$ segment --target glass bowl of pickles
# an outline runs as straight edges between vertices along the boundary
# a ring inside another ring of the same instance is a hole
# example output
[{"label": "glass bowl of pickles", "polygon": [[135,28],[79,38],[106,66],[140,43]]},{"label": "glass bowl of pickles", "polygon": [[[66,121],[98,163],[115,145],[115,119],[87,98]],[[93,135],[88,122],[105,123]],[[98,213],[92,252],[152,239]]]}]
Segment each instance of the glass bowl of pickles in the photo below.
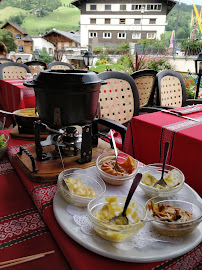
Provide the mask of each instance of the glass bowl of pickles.
[{"label": "glass bowl of pickles", "polygon": [[164,197],[171,196],[179,192],[182,188],[184,184],[185,178],[183,173],[177,168],[171,165],[166,164],[165,166],[164,177],[163,175],[164,180],[167,184],[166,186],[162,186],[158,184],[155,187],[154,185],[161,177],[163,164],[161,163],[154,163],[152,164],[146,165],[141,168],[140,168],[139,172],[143,175],[141,180],[139,184],[140,188],[145,192],[147,196],[152,197],[159,196]]},{"label": "glass bowl of pickles", "polygon": [[63,171],[59,174],[58,179],[57,185],[61,195],[66,202],[74,205],[80,207],[86,207],[91,200],[98,197],[102,196],[106,190],[106,186],[103,180],[100,178],[96,176],[92,176],[87,174],[87,171],[77,168],[73,168],[71,169],[67,169]]},{"label": "glass bowl of pickles", "polygon": [[105,196],[98,198],[96,198],[89,202],[87,209],[89,219],[91,222],[93,228],[97,233],[102,238],[111,242],[122,242],[133,237],[133,236],[139,232],[139,230],[143,228],[145,224],[143,221],[146,216],[146,211],[144,206],[136,200],[132,199],[127,209],[126,213],[129,223],[125,225],[126,224],[115,224],[111,222],[112,218],[120,214],[123,210],[125,204],[126,198],[121,196],[115,196]]}]

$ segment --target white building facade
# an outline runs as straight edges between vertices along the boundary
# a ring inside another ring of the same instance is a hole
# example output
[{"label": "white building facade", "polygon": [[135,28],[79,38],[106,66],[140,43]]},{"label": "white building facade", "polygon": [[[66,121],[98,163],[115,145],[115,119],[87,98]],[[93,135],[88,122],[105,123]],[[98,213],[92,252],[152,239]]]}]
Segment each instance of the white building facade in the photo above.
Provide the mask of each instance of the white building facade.
[{"label": "white building facade", "polygon": [[164,32],[167,24],[166,19],[167,15],[175,5],[175,1],[169,0],[148,0],[136,1],[132,0],[128,1],[122,0],[112,0],[109,2],[102,0],[78,0],[71,3],[81,10],[80,21],[81,46],[108,44],[119,44],[123,42],[130,42],[135,43],[141,39],[159,39]]},{"label": "white building facade", "polygon": [[33,44],[33,51],[38,51],[45,47],[47,51],[49,54],[49,55],[53,56],[54,52],[54,46],[53,44],[42,37],[40,36],[32,36]]}]

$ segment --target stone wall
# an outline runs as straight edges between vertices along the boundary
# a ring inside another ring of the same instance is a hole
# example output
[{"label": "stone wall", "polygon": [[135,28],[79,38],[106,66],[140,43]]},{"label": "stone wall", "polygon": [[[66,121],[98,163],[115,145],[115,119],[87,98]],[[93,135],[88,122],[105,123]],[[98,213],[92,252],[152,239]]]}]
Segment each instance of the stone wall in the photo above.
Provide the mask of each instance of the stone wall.
[{"label": "stone wall", "polygon": [[187,70],[191,71],[192,74],[195,74],[195,62],[194,60],[198,57],[196,56],[184,58],[186,57],[182,56],[183,57],[178,56],[174,58],[172,56],[168,56],[165,58],[169,59],[169,63],[173,66],[175,71],[179,72],[186,73],[189,71]]}]

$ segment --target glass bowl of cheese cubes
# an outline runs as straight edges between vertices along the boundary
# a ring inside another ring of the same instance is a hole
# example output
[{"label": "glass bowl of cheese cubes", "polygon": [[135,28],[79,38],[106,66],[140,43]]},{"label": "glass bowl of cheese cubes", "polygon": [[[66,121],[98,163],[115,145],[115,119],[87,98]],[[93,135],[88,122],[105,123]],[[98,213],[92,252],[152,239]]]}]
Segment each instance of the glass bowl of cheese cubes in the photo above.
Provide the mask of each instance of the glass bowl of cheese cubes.
[{"label": "glass bowl of cheese cubes", "polygon": [[163,177],[167,185],[164,187],[158,184],[154,187],[154,185],[161,177],[163,164],[161,163],[153,163],[155,164],[151,164],[143,166],[139,171],[143,175],[139,185],[142,189],[149,197],[153,197],[157,196],[164,197],[171,196],[179,192],[182,188],[184,184],[185,179],[184,174],[180,170],[175,167],[171,165],[166,164],[165,166],[164,177]]},{"label": "glass bowl of cheese cubes", "polygon": [[79,207],[86,207],[89,202],[93,199],[102,196],[106,190],[106,186],[103,180],[97,176],[92,176],[88,174],[86,170],[84,170],[76,168],[71,168],[73,169],[67,169],[63,171],[59,174],[58,179],[57,185],[61,195],[67,203],[69,203]]}]

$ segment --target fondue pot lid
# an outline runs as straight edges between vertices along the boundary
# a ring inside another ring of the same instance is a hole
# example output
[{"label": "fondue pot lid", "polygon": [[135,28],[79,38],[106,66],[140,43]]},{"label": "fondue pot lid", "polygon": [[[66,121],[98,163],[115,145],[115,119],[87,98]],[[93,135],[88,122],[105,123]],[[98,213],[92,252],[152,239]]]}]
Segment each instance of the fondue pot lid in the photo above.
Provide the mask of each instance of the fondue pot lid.
[{"label": "fondue pot lid", "polygon": [[87,84],[104,83],[95,72],[91,71],[81,70],[46,70],[40,72],[31,83],[33,85],[31,86],[45,84],[51,85],[54,84],[78,84]]}]

